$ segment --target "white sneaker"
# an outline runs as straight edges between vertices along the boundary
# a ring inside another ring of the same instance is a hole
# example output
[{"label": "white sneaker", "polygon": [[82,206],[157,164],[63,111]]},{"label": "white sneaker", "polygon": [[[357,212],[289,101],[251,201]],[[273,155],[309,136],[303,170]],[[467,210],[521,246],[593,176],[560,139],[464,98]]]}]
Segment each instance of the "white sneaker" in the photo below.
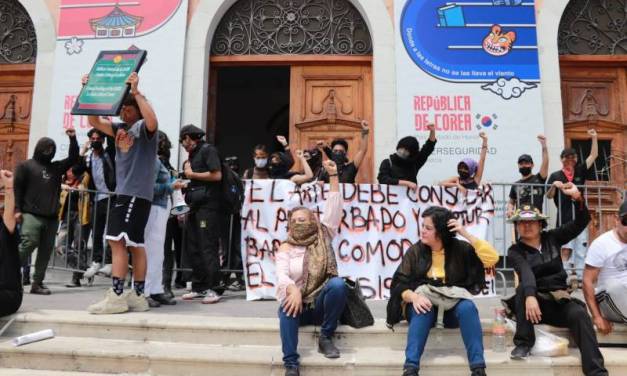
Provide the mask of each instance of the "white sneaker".
[{"label": "white sneaker", "polygon": [[107,277],[110,277],[112,273],[112,265],[110,264],[105,264],[103,267],[98,270],[98,273],[103,275]]},{"label": "white sneaker", "polygon": [[123,295],[126,295],[126,300],[129,310],[133,312],[141,312],[148,311],[150,308],[147,300],[144,295],[139,295],[133,290],[127,292]]},{"label": "white sneaker", "polygon": [[207,292],[204,291],[200,292],[191,291],[193,292],[187,293],[182,295],[182,299],[185,300],[192,300],[203,299],[206,297],[207,293]]},{"label": "white sneaker", "polygon": [[221,298],[221,296],[219,295],[214,291],[210,289],[206,291],[206,296],[202,299],[202,303],[205,304],[213,304],[219,302]]},{"label": "white sneaker", "polygon": [[105,294],[105,298],[101,301],[92,305],[87,308],[87,311],[92,314],[112,314],[128,312],[129,308],[126,297],[122,294],[123,295],[117,295],[111,287]]},{"label": "white sneaker", "polygon": [[97,262],[92,262],[91,266],[84,272],[84,278],[92,278],[99,270],[101,268],[101,264]]}]

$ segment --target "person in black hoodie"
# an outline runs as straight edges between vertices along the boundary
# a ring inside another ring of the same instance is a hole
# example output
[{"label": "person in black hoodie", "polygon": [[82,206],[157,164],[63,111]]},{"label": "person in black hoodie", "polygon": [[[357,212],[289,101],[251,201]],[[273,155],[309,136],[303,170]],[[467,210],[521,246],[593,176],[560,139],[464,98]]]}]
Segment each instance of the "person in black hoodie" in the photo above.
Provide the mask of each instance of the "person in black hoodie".
[{"label": "person in black hoodie", "polygon": [[553,230],[542,231],[547,219],[539,209],[527,204],[518,209],[508,221],[515,223],[519,237],[518,242],[509,248],[507,257],[508,265],[512,266],[521,279],[515,295],[506,301],[509,310],[516,315],[516,331],[514,337],[515,347],[511,354],[511,359],[525,359],[535,343],[534,324],[546,324],[569,328],[580,351],[584,375],[609,375],[604,366],[604,360],[599,348],[592,323],[583,302],[571,297],[568,291],[567,278],[561,259],[561,247],[585,230],[590,220],[589,214],[582,195],[573,183],[567,183],[559,186],[563,194],[569,196],[574,202],[576,208],[574,219]]},{"label": "person in black hoodie", "polygon": [[[479,239],[469,233],[454,217],[452,212],[442,207],[430,207],[422,213],[420,241],[408,249],[393,276],[387,308],[387,326],[391,327],[405,318],[409,323],[403,376],[417,376],[420,365],[420,359],[425,347],[430,329],[435,323],[438,307],[433,307],[432,301],[417,288],[431,287],[447,287],[451,293],[455,293],[459,300],[454,306],[443,313],[443,323],[445,327],[459,327],[465,344],[470,368],[473,376],[485,376],[485,365],[481,325],[477,308],[469,297],[480,292],[485,286],[485,274],[484,269],[495,265],[499,258],[498,253],[487,241]],[[467,242],[456,238],[456,233],[465,238]]]},{"label": "person in black hoodie", "polygon": [[57,218],[62,177],[67,170],[79,161],[79,148],[74,129],[69,129],[65,132],[69,138],[69,150],[68,157],[60,161],[52,162],[56,151],[56,145],[53,139],[45,137],[39,140],[35,147],[33,158],[25,161],[16,167],[14,181],[14,186],[17,218],[21,223],[21,239],[19,247],[21,260],[25,262],[34,250],[38,249],[33,280],[30,292],[34,294],[50,295],[50,291],[43,284],[47,267],[54,245],[58,224]]},{"label": "person in black hoodie", "polygon": [[21,305],[23,294],[23,289],[21,283],[21,273],[20,269],[21,263],[18,251],[19,238],[16,229],[15,213],[14,209],[15,205],[13,187],[13,176],[10,171],[0,170],[0,189],[4,189],[4,207],[3,214],[0,218],[0,317],[15,313]]},{"label": "person in black hoodie", "polygon": [[391,155],[388,159],[383,160],[380,166],[378,176],[378,180],[379,184],[399,185],[405,186],[415,190],[417,187],[417,175],[419,171],[426,162],[429,155],[433,152],[436,142],[435,125],[431,124],[427,126],[430,131],[429,137],[421,150],[418,141],[415,137],[409,136],[403,138],[398,142],[396,153]]}]

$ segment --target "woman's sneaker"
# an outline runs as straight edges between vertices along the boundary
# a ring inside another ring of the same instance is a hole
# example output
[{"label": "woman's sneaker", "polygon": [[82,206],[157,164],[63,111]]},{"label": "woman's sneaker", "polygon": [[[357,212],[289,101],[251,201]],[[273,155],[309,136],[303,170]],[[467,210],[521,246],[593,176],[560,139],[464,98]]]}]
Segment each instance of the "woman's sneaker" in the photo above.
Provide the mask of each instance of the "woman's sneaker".
[{"label": "woman's sneaker", "polygon": [[133,312],[142,312],[150,310],[149,304],[147,300],[143,294],[139,295],[133,290],[125,293],[128,306],[129,310]]},{"label": "woman's sneaker", "polygon": [[206,291],[192,291],[188,293],[182,295],[182,299],[185,300],[195,300],[204,299],[207,293]]},{"label": "woman's sneaker", "polygon": [[219,302],[221,298],[221,296],[219,295],[214,291],[210,289],[206,291],[206,294],[202,301],[203,304],[213,304]]},{"label": "woman's sneaker", "polygon": [[87,311],[92,314],[110,314],[123,313],[129,311],[129,307],[125,294],[117,295],[111,287],[105,294],[105,298],[101,301],[88,307]]}]

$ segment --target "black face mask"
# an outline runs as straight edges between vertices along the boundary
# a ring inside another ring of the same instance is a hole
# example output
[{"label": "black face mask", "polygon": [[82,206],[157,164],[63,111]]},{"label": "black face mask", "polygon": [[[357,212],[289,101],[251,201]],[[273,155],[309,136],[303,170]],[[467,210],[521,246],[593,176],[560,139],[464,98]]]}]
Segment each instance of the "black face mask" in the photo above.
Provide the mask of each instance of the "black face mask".
[{"label": "black face mask", "polygon": [[524,176],[530,175],[532,170],[531,167],[521,167],[520,169],[519,167],[519,172]]},{"label": "black face mask", "polygon": [[288,170],[284,164],[280,163],[270,163],[268,166],[270,176],[273,177],[282,177],[287,171]]},{"label": "black face mask", "polygon": [[102,141],[92,141],[91,144],[92,149],[95,150],[99,151],[103,149],[103,145]]},{"label": "black face mask", "polygon": [[346,156],[346,153],[342,151],[333,151],[332,160],[339,166],[343,166],[348,160]]},{"label": "black face mask", "polygon": [[43,164],[49,164],[52,160],[56,152],[56,145],[54,141],[50,138],[44,137],[38,141],[35,147],[33,159]]},{"label": "black face mask", "polygon": [[469,172],[466,171],[458,170],[458,174],[461,179],[464,180],[468,179],[470,176]]}]

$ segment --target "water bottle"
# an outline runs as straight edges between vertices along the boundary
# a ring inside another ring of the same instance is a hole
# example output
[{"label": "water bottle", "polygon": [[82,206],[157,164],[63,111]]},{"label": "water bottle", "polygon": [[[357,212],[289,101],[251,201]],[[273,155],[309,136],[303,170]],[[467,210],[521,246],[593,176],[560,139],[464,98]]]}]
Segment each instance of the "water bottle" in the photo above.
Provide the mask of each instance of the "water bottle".
[{"label": "water bottle", "polygon": [[502,308],[497,308],[493,311],[495,312],[494,320],[492,326],[492,350],[495,352],[506,352],[506,333],[505,314],[505,310]]}]

